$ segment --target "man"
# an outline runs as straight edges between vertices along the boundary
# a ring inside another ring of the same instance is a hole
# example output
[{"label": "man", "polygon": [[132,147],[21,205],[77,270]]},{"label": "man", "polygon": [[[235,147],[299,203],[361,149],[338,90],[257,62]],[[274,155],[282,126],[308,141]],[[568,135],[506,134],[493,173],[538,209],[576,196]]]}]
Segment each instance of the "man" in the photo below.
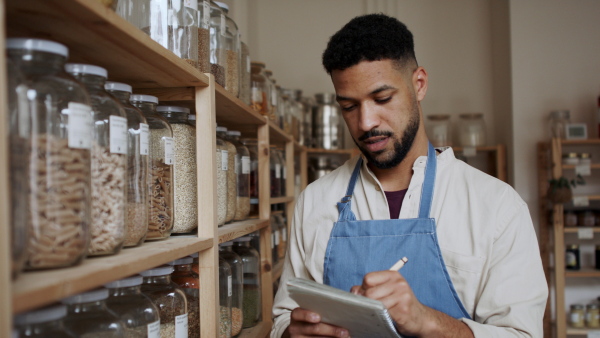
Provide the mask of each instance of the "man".
[{"label": "man", "polygon": [[[271,336],[307,336],[348,337],[347,330],[320,322],[319,315],[297,307],[287,294],[286,281],[295,277],[306,278],[382,301],[390,313],[402,335],[424,337],[541,337],[543,315],[548,294],[535,233],[526,204],[510,186],[457,160],[451,148],[433,150],[425,133],[420,102],[425,96],[428,84],[427,72],[416,62],[412,35],[401,21],[380,14],[356,17],[332,37],[323,55],[323,65],[331,76],[344,119],[362,155],[352,159],[330,174],[308,186],[298,199],[291,229],[289,249],[274,306],[275,323]],[[400,272],[385,271],[405,255],[409,261]]]}]

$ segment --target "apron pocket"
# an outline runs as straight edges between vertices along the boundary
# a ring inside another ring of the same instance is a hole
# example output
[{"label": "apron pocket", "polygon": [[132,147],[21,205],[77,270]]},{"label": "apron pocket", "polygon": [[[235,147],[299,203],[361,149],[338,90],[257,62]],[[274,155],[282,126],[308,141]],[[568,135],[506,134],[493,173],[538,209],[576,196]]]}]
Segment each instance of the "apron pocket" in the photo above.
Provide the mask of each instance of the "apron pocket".
[{"label": "apron pocket", "polygon": [[442,254],[446,268],[456,291],[466,310],[472,315],[476,299],[479,292],[482,271],[486,261],[485,257],[481,257],[466,255],[444,249],[440,249]]}]

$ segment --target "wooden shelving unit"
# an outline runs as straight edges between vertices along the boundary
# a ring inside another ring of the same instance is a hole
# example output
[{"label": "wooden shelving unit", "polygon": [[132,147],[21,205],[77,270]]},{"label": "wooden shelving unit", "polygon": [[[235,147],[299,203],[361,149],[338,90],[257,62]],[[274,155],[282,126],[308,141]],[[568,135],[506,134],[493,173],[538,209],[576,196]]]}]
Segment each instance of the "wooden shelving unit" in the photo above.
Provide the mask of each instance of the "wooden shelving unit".
[{"label": "wooden shelving unit", "polygon": [[[498,144],[493,146],[485,146],[475,147],[476,154],[483,153],[487,154],[487,162],[488,164],[486,168],[477,168],[505,182],[508,182],[507,168],[506,155],[506,146],[503,144]],[[456,155],[459,155],[463,153],[465,149],[462,147],[452,147]]]}]

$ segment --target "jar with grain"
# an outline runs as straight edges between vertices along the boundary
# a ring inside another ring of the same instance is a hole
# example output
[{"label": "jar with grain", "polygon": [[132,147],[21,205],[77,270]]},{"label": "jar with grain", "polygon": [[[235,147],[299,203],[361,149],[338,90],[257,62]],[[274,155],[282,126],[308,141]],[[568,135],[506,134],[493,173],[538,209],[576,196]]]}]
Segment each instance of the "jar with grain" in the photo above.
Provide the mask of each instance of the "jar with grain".
[{"label": "jar with grain", "polygon": [[241,257],[243,264],[243,328],[253,327],[260,321],[262,306],[261,304],[262,300],[260,268],[260,257],[257,251],[250,246],[251,237],[247,236],[234,240],[233,251]]},{"label": "jar with grain", "polygon": [[104,87],[107,77],[107,70],[98,66],[83,64],[67,64],[65,69],[84,85],[90,94],[94,124],[91,157],[91,190],[92,198],[91,205],[92,217],[90,229],[91,237],[87,255],[92,256],[115,254],[119,252],[123,245],[125,237],[128,177],[127,170],[128,158],[136,156],[128,153],[128,123],[125,112],[119,101],[107,92]]},{"label": "jar with grain", "polygon": [[223,258],[219,257],[219,303],[220,307],[219,322],[219,338],[227,338],[232,337],[232,283],[232,275],[231,268],[227,262]]},{"label": "jar with grain", "polygon": [[67,315],[64,320],[64,326],[78,337],[93,337],[120,338],[125,336],[126,331],[126,327],[123,322],[119,320],[118,315],[107,308],[106,301],[109,296],[109,290],[102,288],[69,297],[62,300],[62,303],[67,305]]},{"label": "jar with grain", "polygon": [[585,320],[587,328],[599,328],[600,326],[600,306],[597,304],[588,304],[586,308],[586,320]]},{"label": "jar with grain", "polygon": [[249,49],[246,43],[240,42],[241,50],[241,56],[240,71],[241,69],[240,78],[240,93],[239,97],[245,104],[250,105],[251,103],[251,61],[249,53]]},{"label": "jar with grain", "polygon": [[[24,154],[28,154],[29,162],[20,164],[26,166],[29,175],[26,189],[30,208],[27,227],[29,234],[26,269],[42,269],[69,266],[79,263],[87,252],[90,218],[90,156],[93,122],[89,95],[81,84],[65,72],[64,67],[68,54],[67,46],[51,41],[38,39],[18,39],[8,38],[6,42],[8,57],[24,76],[28,84],[26,105],[31,109],[27,114],[19,115],[23,120],[20,126],[31,125],[30,136]],[[21,131],[26,135],[27,129]],[[28,161],[21,157],[20,161]]]},{"label": "jar with grain", "polygon": [[132,91],[132,87],[124,83],[112,82],[107,82],[104,87],[109,93],[119,100],[125,111],[127,117],[128,139],[128,153],[127,162],[128,166],[126,219],[125,228],[125,236],[124,247],[133,247],[141,245],[145,240],[148,230],[149,210],[148,206],[149,202],[149,186],[148,188],[150,166],[149,137],[149,126],[146,119],[141,111],[130,103],[130,98]]},{"label": "jar with grain", "polygon": [[451,137],[452,133],[450,119],[450,115],[440,114],[434,115],[427,115],[427,119],[425,123],[428,138],[434,147],[452,146],[452,141]]},{"label": "jar with grain", "polygon": [[160,322],[160,337],[165,338],[186,337],[188,332],[188,306],[185,294],[176,284],[171,281],[171,274],[173,271],[173,266],[161,266],[151,269],[139,273],[144,277],[141,292],[150,298],[159,310]]},{"label": "jar with grain", "polygon": [[237,203],[237,175],[235,170],[236,166],[236,161],[237,151],[235,145],[227,139],[227,128],[223,127],[217,127],[217,136],[225,142],[225,146],[227,150],[227,211],[225,221],[225,223],[232,221],[236,213]]},{"label": "jar with grain", "polygon": [[173,233],[187,233],[192,231],[198,227],[197,184],[196,143],[196,132],[194,127],[188,123],[188,116],[190,111],[188,108],[173,106],[158,106],[157,110],[169,123],[173,131],[175,164],[174,165],[174,212],[177,216],[174,220]]},{"label": "jar with grain", "polygon": [[157,337],[160,332],[160,323],[159,310],[155,304],[145,295],[141,291],[141,285],[144,278],[140,275],[136,275],[116,281],[103,285],[109,290],[109,296],[106,302],[107,308],[118,316],[119,320],[125,325],[125,337],[139,338],[148,337]]},{"label": "jar with grain", "polygon": [[278,156],[276,146],[270,146],[269,155],[270,179],[270,183],[271,197],[281,197],[281,190],[282,179],[281,175],[282,165]]},{"label": "jar with grain", "polygon": [[229,15],[229,6],[223,2],[218,1],[214,1],[221,9],[225,16],[226,27],[225,32],[225,55],[226,59],[225,80],[225,88],[228,92],[236,97],[239,97],[240,73],[240,50],[241,50],[238,27],[234,20]]},{"label": "jar with grain", "polygon": [[569,319],[569,323],[571,327],[577,328],[581,328],[585,327],[585,313],[584,306],[580,304],[572,304],[570,307]]},{"label": "jar with grain", "polygon": [[237,186],[236,209],[234,220],[244,220],[248,217],[250,210],[250,170],[251,163],[249,150],[240,140],[241,133],[238,131],[227,131],[228,140],[236,147],[235,170],[237,177]]},{"label": "jar with grain", "polygon": [[482,113],[465,113],[459,115],[458,134],[459,136],[460,146],[465,147],[469,147],[486,146],[486,127]]},{"label": "jar with grain", "polygon": [[210,56],[211,72],[215,78],[215,82],[225,88],[226,68],[226,49],[225,45],[226,27],[226,20],[225,15],[220,7],[212,1],[210,1],[210,21],[209,30],[210,36]]},{"label": "jar with grain", "polygon": [[265,73],[265,63],[255,61],[251,63],[251,86],[250,105],[253,110],[265,116],[270,116],[271,112],[270,110],[271,106],[270,101],[270,84]]},{"label": "jar with grain", "polygon": [[198,0],[197,22],[198,32],[198,58],[197,69],[203,73],[211,73],[210,60],[210,0]]},{"label": "jar with grain", "polygon": [[258,143],[256,139],[249,139],[247,138],[240,141],[248,148],[250,159],[249,190],[250,188],[250,210],[249,215],[258,215],[258,150]]},{"label": "jar with grain", "polygon": [[243,314],[242,310],[243,306],[243,284],[242,280],[243,276],[243,263],[240,256],[233,252],[232,248],[233,242],[226,242],[219,245],[219,257],[229,264],[232,276],[231,280],[232,300],[231,298],[232,316],[232,336],[236,336],[241,332],[243,321]]},{"label": "jar with grain", "polygon": [[222,127],[217,127],[216,144],[216,161],[217,169],[216,167],[217,187],[217,222],[218,226],[224,225],[228,215],[227,211],[228,205],[228,178],[229,160],[228,147],[225,140],[222,139],[218,131]]},{"label": "jar with grain", "polygon": [[13,337],[29,337],[42,338],[46,337],[59,338],[72,338],[77,337],[66,329],[63,321],[67,313],[66,306],[64,305],[54,305],[20,314],[15,316],[14,321],[16,331],[16,335]]},{"label": "jar with grain", "polygon": [[264,71],[267,81],[267,85],[269,93],[268,95],[269,101],[269,119],[279,126],[281,122],[279,118],[280,114],[278,111],[279,107],[279,93],[276,86],[276,81],[273,77],[273,71],[266,69]]},{"label": "jar with grain", "polygon": [[199,293],[199,277],[198,273],[194,271],[193,267],[194,261],[193,257],[187,256],[168,263],[173,266],[174,270],[171,276],[172,277],[172,281],[180,287],[185,295],[188,303],[188,337],[200,337],[200,316]]},{"label": "jar with grain", "polygon": [[149,214],[148,232],[146,238],[148,240],[166,239],[170,236],[174,222],[174,186],[173,181],[174,147],[173,132],[167,120],[155,111],[159,100],[155,96],[135,94],[131,96],[131,104],[141,110],[148,123],[150,132],[149,151],[150,149],[150,166],[149,179],[150,183]]}]

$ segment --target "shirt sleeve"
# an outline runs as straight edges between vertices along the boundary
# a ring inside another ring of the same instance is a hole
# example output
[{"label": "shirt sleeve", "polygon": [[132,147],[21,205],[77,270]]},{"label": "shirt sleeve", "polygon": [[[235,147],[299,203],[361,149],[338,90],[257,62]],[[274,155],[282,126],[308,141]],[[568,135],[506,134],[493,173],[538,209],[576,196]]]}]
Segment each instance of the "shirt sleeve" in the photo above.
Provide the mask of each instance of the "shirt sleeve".
[{"label": "shirt sleeve", "polygon": [[501,222],[494,237],[490,266],[487,274],[482,281],[483,288],[476,306],[473,320],[462,319],[472,330],[476,338],[507,337],[543,337],[543,319],[548,293],[548,288],[542,266],[538,243],[529,212],[526,204],[519,198],[517,205],[513,207],[514,212],[509,212],[505,222]]}]

